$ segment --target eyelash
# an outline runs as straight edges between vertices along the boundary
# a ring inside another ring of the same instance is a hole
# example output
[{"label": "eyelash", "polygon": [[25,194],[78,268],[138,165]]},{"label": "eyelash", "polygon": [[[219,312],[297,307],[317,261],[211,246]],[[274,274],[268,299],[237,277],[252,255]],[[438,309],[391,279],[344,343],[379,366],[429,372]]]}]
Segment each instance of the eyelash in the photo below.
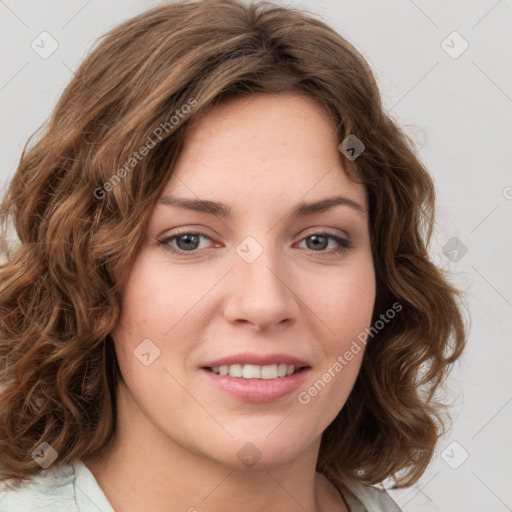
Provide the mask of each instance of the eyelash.
[{"label": "eyelash", "polygon": [[[302,239],[301,242],[314,236],[321,236],[335,241],[339,246],[333,250],[329,251],[323,250],[320,251],[308,250],[313,253],[336,254],[346,254],[352,247],[351,242],[348,240],[327,232],[316,232],[310,234]],[[211,240],[211,238],[203,233],[191,231],[184,231],[158,241],[159,245],[164,247],[164,249],[176,255],[195,255],[198,251],[197,249],[186,251],[174,248],[170,246],[170,242],[186,235],[190,235],[202,237]]]}]

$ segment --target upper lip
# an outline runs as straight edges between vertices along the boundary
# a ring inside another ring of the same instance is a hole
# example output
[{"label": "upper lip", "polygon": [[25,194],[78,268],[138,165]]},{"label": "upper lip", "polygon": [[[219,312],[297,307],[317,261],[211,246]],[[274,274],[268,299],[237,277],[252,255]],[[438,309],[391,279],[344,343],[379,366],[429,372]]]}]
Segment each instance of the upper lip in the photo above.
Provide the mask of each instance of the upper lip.
[{"label": "upper lip", "polygon": [[262,366],[285,363],[297,367],[309,367],[310,365],[306,361],[290,355],[278,353],[261,355],[263,354],[242,353],[240,354],[232,355],[207,362],[201,366],[204,368],[208,368],[222,366],[224,365],[229,366],[235,364],[250,364]]}]

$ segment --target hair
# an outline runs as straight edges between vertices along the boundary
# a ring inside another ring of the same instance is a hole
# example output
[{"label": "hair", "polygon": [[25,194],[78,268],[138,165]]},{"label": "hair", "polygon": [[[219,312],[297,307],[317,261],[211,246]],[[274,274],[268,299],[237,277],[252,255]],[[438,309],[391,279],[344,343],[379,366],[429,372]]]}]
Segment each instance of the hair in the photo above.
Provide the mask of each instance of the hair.
[{"label": "hair", "polygon": [[[363,153],[353,161],[340,152],[340,159],[350,177],[365,186],[369,204],[369,225],[377,286],[373,322],[397,302],[395,318],[368,340],[359,375],[344,407],[323,433],[316,469],[336,484],[351,479],[371,485],[393,477],[394,488],[410,486],[422,475],[434,454],[437,441],[446,431],[447,406],[439,401],[438,390],[466,344],[466,329],[460,301],[461,294],[429,257],[428,248],[434,223],[435,190],[431,178],[415,153],[414,144],[384,110],[374,74],[361,54],[337,32],[308,12],[264,2],[247,6],[236,0],[202,0],[165,3],[124,22],[102,37],[79,67],[35,141],[29,139],[5,195],[0,213],[3,262],[0,268],[0,465],[2,478],[25,478],[41,469],[31,455],[41,442],[49,442],[62,463],[106,453],[113,446],[116,430],[116,385],[122,378],[110,334],[119,320],[122,290],[139,249],[150,214],[171,175],[185,138],[195,121],[224,100],[256,94],[299,93],[320,102],[335,124],[339,143],[352,133],[366,145]],[[8,237],[11,221],[17,236],[16,244]]]}]

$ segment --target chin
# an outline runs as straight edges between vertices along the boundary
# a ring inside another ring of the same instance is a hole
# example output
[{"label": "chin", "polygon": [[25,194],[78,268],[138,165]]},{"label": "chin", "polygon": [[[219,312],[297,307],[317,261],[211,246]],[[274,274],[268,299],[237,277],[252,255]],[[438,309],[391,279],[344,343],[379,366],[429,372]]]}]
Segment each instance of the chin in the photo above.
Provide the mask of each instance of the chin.
[{"label": "chin", "polygon": [[211,448],[203,453],[207,457],[233,469],[266,470],[285,465],[293,461],[307,450],[316,448],[311,445],[321,438],[310,435],[292,436],[285,431],[268,435],[268,430],[264,433],[255,431],[253,435],[238,436],[227,442],[216,442],[210,438],[216,445],[216,451],[212,453]]}]

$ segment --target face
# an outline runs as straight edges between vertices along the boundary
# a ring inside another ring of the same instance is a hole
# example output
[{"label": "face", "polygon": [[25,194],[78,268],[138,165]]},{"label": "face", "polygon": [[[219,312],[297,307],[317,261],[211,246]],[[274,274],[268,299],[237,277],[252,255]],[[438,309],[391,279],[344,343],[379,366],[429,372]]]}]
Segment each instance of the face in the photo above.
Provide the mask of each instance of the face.
[{"label": "face", "polygon": [[[113,335],[117,356],[126,383],[117,391],[126,395],[156,433],[155,437],[231,467],[257,462],[262,468],[290,461],[319,441],[322,433],[346,403],[360,368],[364,349],[353,341],[370,325],[375,297],[375,277],[370,245],[368,209],[364,187],[350,180],[343,169],[332,119],[314,100],[289,93],[238,98],[215,107],[194,126],[173,174],[151,216],[143,243],[123,293],[122,315]],[[324,199],[338,197],[327,204]]]}]

